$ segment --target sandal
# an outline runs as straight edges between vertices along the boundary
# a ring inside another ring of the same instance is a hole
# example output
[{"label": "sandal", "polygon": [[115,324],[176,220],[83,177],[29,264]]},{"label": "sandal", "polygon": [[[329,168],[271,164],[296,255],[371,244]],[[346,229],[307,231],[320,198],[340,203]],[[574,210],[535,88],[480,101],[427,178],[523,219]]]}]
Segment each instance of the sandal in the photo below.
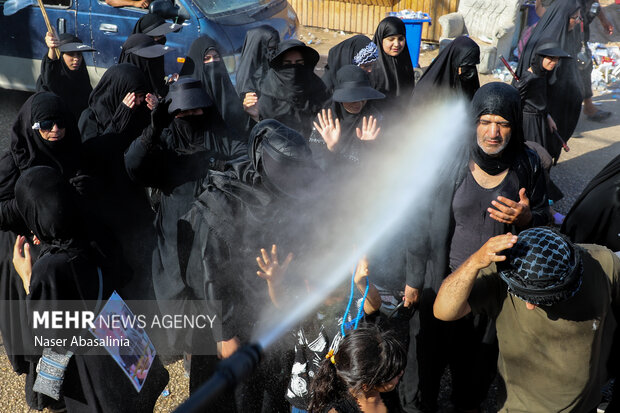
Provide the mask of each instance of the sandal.
[{"label": "sandal", "polygon": [[597,122],[601,122],[611,116],[611,112],[608,111],[598,110],[595,114],[591,115],[587,115],[587,119],[591,121]]}]

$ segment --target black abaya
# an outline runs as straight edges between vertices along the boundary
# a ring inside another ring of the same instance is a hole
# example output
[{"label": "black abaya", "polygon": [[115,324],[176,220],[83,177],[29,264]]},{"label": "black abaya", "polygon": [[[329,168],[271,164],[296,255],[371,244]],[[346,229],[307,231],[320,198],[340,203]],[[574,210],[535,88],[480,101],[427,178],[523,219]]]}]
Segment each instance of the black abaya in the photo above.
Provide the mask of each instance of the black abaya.
[{"label": "black abaya", "polygon": [[98,136],[106,134],[118,134],[127,135],[131,138],[127,144],[134,138],[138,136],[149,123],[149,111],[144,101],[140,106],[131,109],[122,102],[129,92],[146,93],[149,89],[148,83],[143,73],[138,67],[128,63],[124,63],[113,66],[107,70],[89,97],[89,106],[82,114],[79,120],[79,128],[83,142]]},{"label": "black abaya", "polygon": [[253,124],[252,120],[244,110],[242,103],[230,79],[226,66],[222,60],[215,61],[208,63],[203,63],[206,53],[213,48],[220,55],[217,44],[213,39],[206,35],[198,38],[191,45],[180,73],[181,76],[188,76],[200,80],[205,90],[214,103],[228,130],[235,132],[239,139],[246,141]]},{"label": "black abaya", "polygon": [[[457,93],[466,96],[470,101],[480,86],[478,75],[475,65],[480,64],[480,48],[473,40],[466,36],[460,36],[448,44],[431,63],[417,83],[413,95],[414,103],[421,105],[428,104],[428,99],[443,93]],[[458,74],[461,67],[462,74]]]},{"label": "black abaya", "polygon": [[238,69],[236,75],[236,89],[242,100],[247,92],[260,94],[262,82],[269,69],[269,62],[275,55],[276,50],[280,40],[279,34],[273,27],[264,25],[249,30],[246,34],[245,41],[241,52],[241,56]]},{"label": "black abaya", "polygon": [[[516,73],[521,78],[528,77],[526,73],[530,66],[540,41],[544,39],[550,39],[558,42],[563,50],[570,54],[573,58],[562,59],[557,65],[553,73],[547,79],[547,109],[556,123],[560,136],[566,141],[570,138],[575,129],[579,119],[583,97],[582,83],[575,58],[580,49],[580,30],[578,24],[569,32],[569,19],[580,7],[576,1],[572,0],[556,1],[550,5],[532,33],[521,55]],[[546,148],[554,159],[559,159],[561,146],[556,145]]]},{"label": "black abaya", "polygon": [[587,186],[572,206],[563,223],[561,231],[569,236],[573,242],[603,245],[614,251],[620,251],[620,154],[604,167]]},{"label": "black abaya", "polygon": [[367,36],[359,34],[354,36],[339,43],[331,48],[328,53],[327,63],[325,67],[322,79],[329,93],[331,93],[336,86],[336,75],[339,69],[344,66],[354,64],[353,60],[360,50],[367,46],[371,41]]},{"label": "black abaya", "polygon": [[[80,118],[81,112],[88,107],[88,99],[92,89],[87,69],[86,64],[83,58],[78,69],[72,70],[68,68],[63,59],[64,53],[61,52],[59,58],[54,60],[50,59],[46,54],[43,58],[41,64],[41,74],[37,80],[36,91],[48,91],[54,93],[63,99],[76,121]],[[60,45],[72,42],[77,42],[82,43],[80,39],[66,33],[59,36]]]}]

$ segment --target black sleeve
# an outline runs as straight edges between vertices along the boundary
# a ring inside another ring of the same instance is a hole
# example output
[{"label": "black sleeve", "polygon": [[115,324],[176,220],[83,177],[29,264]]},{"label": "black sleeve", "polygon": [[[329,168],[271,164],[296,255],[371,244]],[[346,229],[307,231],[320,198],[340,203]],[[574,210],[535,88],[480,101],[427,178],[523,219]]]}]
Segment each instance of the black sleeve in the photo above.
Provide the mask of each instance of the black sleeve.
[{"label": "black sleeve", "polygon": [[547,195],[547,191],[543,169],[540,162],[540,159],[536,153],[528,148],[526,148],[527,156],[530,167],[530,174],[531,174],[529,187],[526,187],[526,193],[530,201],[530,208],[532,215],[532,221],[530,227],[541,226],[548,225],[551,220]]},{"label": "black sleeve", "polygon": [[16,182],[20,175],[19,169],[15,164],[11,153],[7,151],[0,156],[0,230],[7,231],[12,231],[19,234],[25,234],[29,233],[18,209],[15,198],[14,190]]},{"label": "black sleeve", "polygon": [[47,52],[43,58],[41,64],[41,74],[37,82],[37,91],[53,91],[53,87],[54,79],[57,79],[59,76],[61,68],[61,63],[60,59],[53,60],[48,57]]},{"label": "black sleeve", "polygon": [[89,140],[100,135],[98,124],[96,120],[94,112],[90,108],[86,108],[82,113],[78,122],[78,127],[80,131],[82,142],[85,142]]},{"label": "black sleeve", "polygon": [[[162,148],[158,145],[154,145],[150,142],[146,140],[141,136],[132,142],[124,155],[125,168],[130,178],[135,182],[144,186],[159,187],[161,181],[161,177],[163,173],[162,166],[163,161],[162,154]],[[143,133],[147,133],[147,129]]]}]

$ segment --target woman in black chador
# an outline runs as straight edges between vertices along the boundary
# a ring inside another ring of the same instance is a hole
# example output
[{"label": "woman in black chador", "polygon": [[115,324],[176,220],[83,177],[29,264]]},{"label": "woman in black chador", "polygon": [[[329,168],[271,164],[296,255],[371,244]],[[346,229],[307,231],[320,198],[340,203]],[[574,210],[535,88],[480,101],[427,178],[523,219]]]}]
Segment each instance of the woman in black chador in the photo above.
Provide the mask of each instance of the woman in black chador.
[{"label": "woman in black chador", "polygon": [[548,103],[547,85],[550,76],[554,75],[554,70],[562,58],[571,57],[559,47],[559,43],[550,39],[540,39],[528,69],[522,73],[519,81],[513,81],[513,85],[518,89],[521,96],[523,111],[523,127],[525,139],[536,142],[545,148],[557,163],[562,147],[562,141],[552,134],[558,130],[555,121],[549,112]]},{"label": "woman in black chador", "polygon": [[376,45],[365,35],[356,35],[341,42],[330,49],[328,53],[327,63],[325,67],[322,79],[330,93],[332,93],[337,84],[337,73],[343,66],[353,64],[359,66],[367,72],[371,73],[378,56],[378,50]]},{"label": "woman in black chador", "polygon": [[[527,77],[527,72],[531,65],[537,49],[541,44],[542,40],[550,40],[558,42],[560,48],[575,58],[581,48],[579,24],[581,20],[580,7],[579,3],[574,0],[556,1],[549,6],[534,30],[521,55],[516,73],[519,78]],[[583,97],[582,83],[575,59],[563,59],[557,63],[554,71],[547,76],[547,111],[555,122],[559,135],[566,141],[570,138],[575,129],[579,119]],[[556,159],[560,156],[559,147],[554,147],[549,153]]]},{"label": "woman in black chador", "polygon": [[211,99],[220,116],[229,130],[234,132],[240,139],[246,141],[253,124],[250,118],[244,111],[243,106],[231,81],[226,67],[223,61],[216,42],[207,35],[198,38],[191,45],[180,73],[181,76],[187,76],[200,80],[207,94]]},{"label": "woman in black chador", "polygon": [[413,94],[414,104],[427,104],[429,99],[444,93],[458,93],[464,95],[470,102],[480,85],[476,65],[480,63],[480,48],[473,40],[466,36],[460,36],[448,44],[431,63],[417,83]]},{"label": "woman in black chador", "polygon": [[[80,39],[68,33],[64,33],[57,37],[48,32],[45,39],[49,51],[43,58],[41,65],[41,74],[37,81],[36,90],[53,92],[64,100],[77,121],[82,111],[88,107],[88,99],[92,89],[87,69],[82,53],[96,50],[82,43]],[[60,58],[57,57],[56,48],[60,49]]]},{"label": "woman in black chador", "polygon": [[[60,308],[51,308],[62,300],[105,302],[115,288],[114,273],[107,269],[106,261],[89,241],[76,199],[76,193],[58,172],[51,167],[39,166],[24,172],[15,185],[16,204],[25,223],[41,244],[41,250],[35,263],[31,263],[30,246],[22,235],[15,242],[14,260],[15,266],[23,282],[28,310],[60,310]],[[158,397],[168,380],[168,373],[156,356],[140,393],[136,391],[129,380],[109,355],[92,355],[89,348],[71,348],[74,353],[65,372],[62,388],[62,395],[68,412],[107,412],[120,411],[151,412]],[[30,355],[31,369],[27,377],[27,392],[31,391],[36,374],[34,369],[39,357]],[[46,338],[58,337],[59,330],[36,330]],[[70,347],[52,347],[55,353],[65,354]],[[86,331],[74,330],[72,334],[90,336]]]},{"label": "woman in black chador", "polygon": [[280,39],[279,32],[270,26],[264,25],[249,30],[246,35],[236,76],[236,89],[242,100],[247,93],[253,93],[260,96],[262,82],[269,69],[269,62],[275,55]]},{"label": "woman in black chador", "polygon": [[389,108],[400,109],[399,114],[407,105],[400,105],[410,98],[415,84],[413,67],[405,37],[406,33],[405,26],[401,19],[391,16],[382,20],[377,27],[373,40],[379,50],[379,58],[372,71],[371,76],[372,86],[380,92],[386,95],[381,107],[387,116]]},{"label": "woman in black chador", "polygon": [[312,122],[317,113],[321,110],[328,97],[325,86],[319,77],[314,74],[314,69],[319,59],[319,53],[297,40],[287,40],[280,43],[278,47],[277,54],[270,62],[270,69],[263,83],[261,95],[258,99],[258,114],[261,119],[275,119],[298,132],[308,139],[312,129]]},{"label": "woman in black chador", "polygon": [[164,54],[174,50],[174,48],[163,45],[155,41],[153,37],[142,33],[137,33],[129,36],[122,46],[119,58],[119,63],[130,63],[140,68],[149,82],[150,86],[148,92],[153,93],[160,97],[164,97],[168,91],[168,87],[165,81]]},{"label": "woman in black chador", "polygon": [[91,94],[89,100],[89,106],[82,114],[79,120],[79,128],[83,142],[98,136],[106,134],[114,134],[129,135],[131,139],[136,138],[149,123],[149,110],[145,101],[149,88],[147,80],[141,70],[132,64],[125,63],[110,67],[105,73]]},{"label": "woman in black chador", "polygon": [[[154,113],[151,125],[131,145],[125,155],[125,166],[131,178],[139,184],[159,189],[161,196],[155,219],[157,235],[157,246],[153,254],[153,282],[157,300],[183,300],[192,298],[187,291],[180,273],[177,245],[177,220],[189,210],[195,199],[203,190],[203,182],[210,170],[226,170],[229,161],[247,155],[247,143],[231,138],[215,107],[197,79],[182,78],[172,85],[168,98],[170,103],[161,103]],[[170,334],[170,348],[183,352],[184,348],[175,335]]]}]

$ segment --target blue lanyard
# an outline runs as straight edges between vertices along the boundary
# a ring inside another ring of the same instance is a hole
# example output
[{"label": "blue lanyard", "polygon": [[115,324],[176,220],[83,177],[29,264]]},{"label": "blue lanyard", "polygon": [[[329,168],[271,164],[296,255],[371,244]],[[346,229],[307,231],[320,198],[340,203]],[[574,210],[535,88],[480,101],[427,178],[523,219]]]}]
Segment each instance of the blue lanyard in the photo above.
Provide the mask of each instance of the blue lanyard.
[{"label": "blue lanyard", "polygon": [[[366,286],[360,306],[356,318],[347,323],[346,319],[349,314],[350,308],[352,304],[355,292],[355,270],[352,275],[351,282],[350,298],[347,307],[343,316],[343,321],[341,325],[341,332],[343,337],[346,337],[345,329],[357,329],[359,322],[363,316],[364,306],[365,302],[369,289],[369,282],[367,277],[366,280]],[[357,271],[357,265],[356,268]]]}]

